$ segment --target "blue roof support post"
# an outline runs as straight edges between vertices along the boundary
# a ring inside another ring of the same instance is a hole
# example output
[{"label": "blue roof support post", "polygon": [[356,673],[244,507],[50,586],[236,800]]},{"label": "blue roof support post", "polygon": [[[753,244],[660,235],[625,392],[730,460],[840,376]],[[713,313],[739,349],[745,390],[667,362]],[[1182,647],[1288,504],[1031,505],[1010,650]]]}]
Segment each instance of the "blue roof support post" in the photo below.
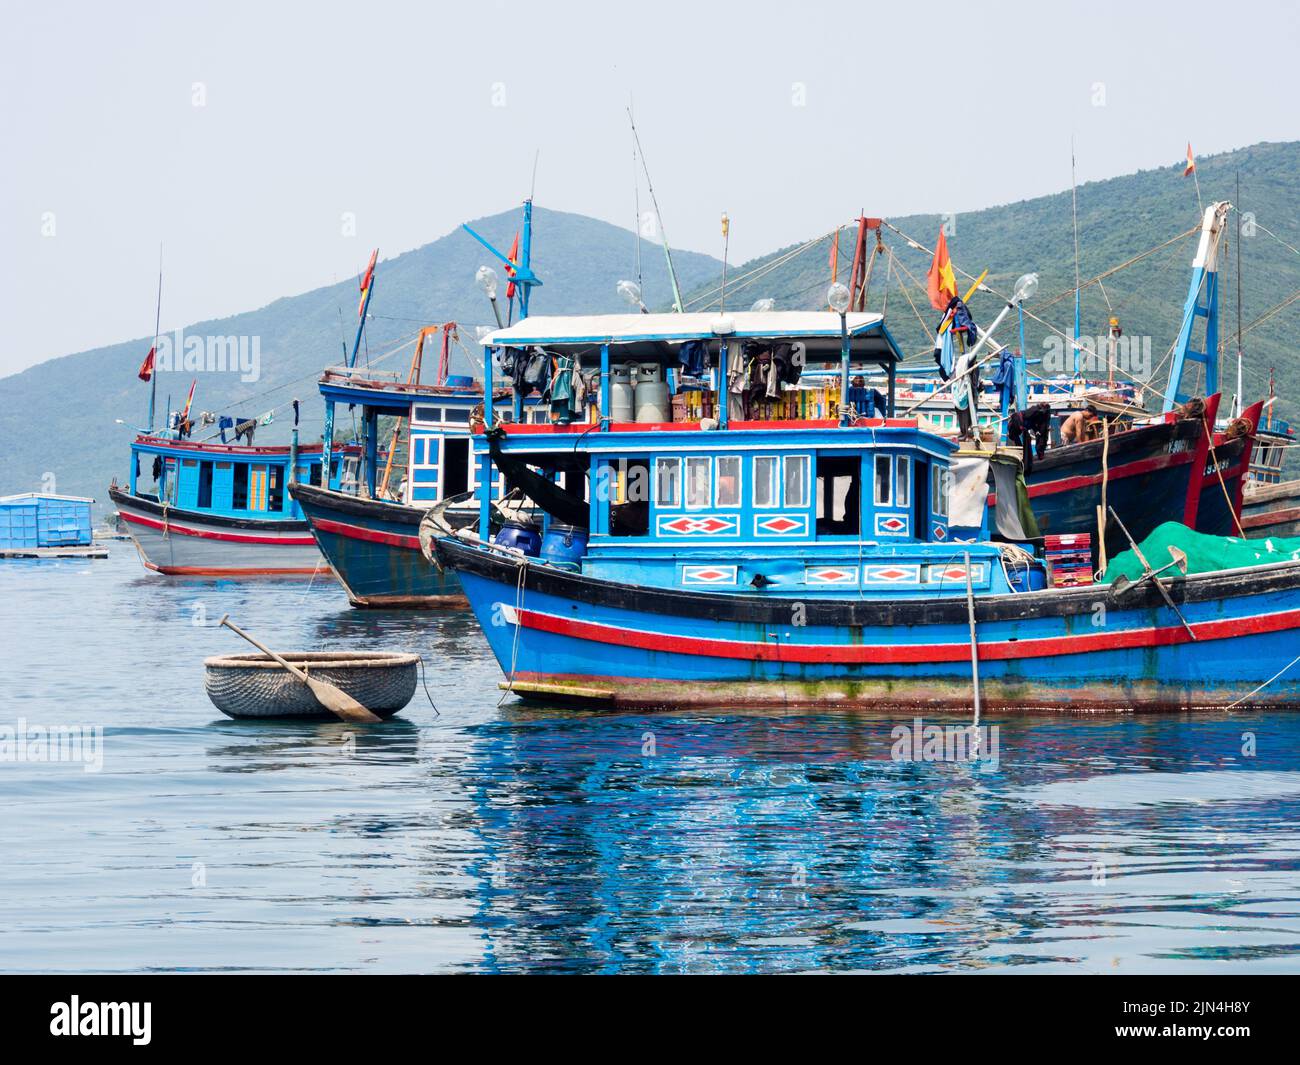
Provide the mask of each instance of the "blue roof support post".
[{"label": "blue roof support post", "polygon": [[1019,355],[1016,361],[1016,401],[1017,409],[1023,414],[1027,407],[1027,372],[1025,326],[1025,318],[1023,308],[1023,301],[1018,301],[1017,306],[1019,325]]},{"label": "blue roof support post", "polygon": [[369,497],[373,499],[376,495],[378,443],[378,409],[374,407],[365,407],[364,412],[365,450],[365,478]]},{"label": "blue roof support post", "polygon": [[600,351],[600,386],[599,405],[600,409],[599,432],[608,432],[610,422],[612,394],[610,379],[610,360],[608,344],[602,344]]},{"label": "blue roof support post", "polygon": [[[480,494],[479,537],[485,542],[490,539],[491,497],[492,479],[492,462],[485,438],[479,460],[479,490]],[[493,372],[495,349],[487,348],[484,353],[484,422],[485,432],[494,425],[494,376]]]},{"label": "blue roof support post", "polygon": [[131,450],[131,465],[129,473],[129,489],[132,496],[137,495],[137,477],[139,458],[139,451],[133,447]]},{"label": "blue roof support post", "polygon": [[717,404],[716,410],[719,428],[725,431],[729,426],[729,415],[730,397],[728,381],[729,348],[725,337],[720,340],[718,363],[718,381]]},{"label": "blue roof support post", "polygon": [[[846,427],[849,423],[849,413],[850,409],[849,400],[850,362],[850,343],[848,335],[846,313],[840,313],[841,335],[840,400],[839,424]],[[891,386],[891,395],[893,390]]]},{"label": "blue roof support post", "polygon": [[888,391],[887,402],[887,417],[891,418],[895,417],[896,391],[896,378],[897,368],[895,363],[890,362],[887,367],[887,387]]},{"label": "blue roof support post", "polygon": [[322,437],[322,484],[324,488],[329,489],[331,485],[332,441],[334,423],[335,405],[333,399],[327,399],[325,405],[324,423]]},{"label": "blue roof support post", "polygon": [[[1189,362],[1199,362],[1205,366],[1205,396],[1211,396],[1219,391],[1218,370],[1218,319],[1219,315],[1217,253],[1230,204],[1223,200],[1206,208],[1197,252],[1192,264],[1192,272],[1179,332],[1174,348],[1169,379],[1162,409],[1166,414],[1192,397],[1183,390],[1183,376]],[[1205,319],[1204,347],[1199,351],[1191,348],[1191,339],[1197,317]]]}]

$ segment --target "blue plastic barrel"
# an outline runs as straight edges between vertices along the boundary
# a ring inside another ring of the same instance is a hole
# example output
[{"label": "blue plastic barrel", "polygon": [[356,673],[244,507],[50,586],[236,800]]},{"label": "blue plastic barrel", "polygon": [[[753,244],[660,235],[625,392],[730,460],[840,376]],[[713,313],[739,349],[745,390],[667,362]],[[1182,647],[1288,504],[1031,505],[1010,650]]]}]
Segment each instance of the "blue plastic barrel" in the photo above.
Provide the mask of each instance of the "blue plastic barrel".
[{"label": "blue plastic barrel", "polygon": [[513,521],[508,521],[494,537],[495,544],[518,549],[530,557],[538,557],[541,547],[541,535],[536,525]]},{"label": "blue plastic barrel", "polygon": [[541,557],[549,562],[577,566],[585,555],[588,541],[588,529],[554,521],[550,524],[541,544]]}]

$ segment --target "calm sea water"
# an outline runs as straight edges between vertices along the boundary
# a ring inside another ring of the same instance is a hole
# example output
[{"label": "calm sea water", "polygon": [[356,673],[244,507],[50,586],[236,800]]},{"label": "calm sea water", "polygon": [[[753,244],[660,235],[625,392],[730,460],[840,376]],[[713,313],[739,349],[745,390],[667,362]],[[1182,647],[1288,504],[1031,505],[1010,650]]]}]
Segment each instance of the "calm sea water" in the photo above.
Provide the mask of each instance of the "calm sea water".
[{"label": "calm sea water", "polygon": [[[822,713],[596,714],[499,703],[498,671],[469,614],[354,612],[334,583],[177,581],[145,574],[128,543],[115,543],[109,561],[0,562],[3,724],[102,726],[103,766],[0,762],[0,969],[39,971],[908,971],[1300,971],[1300,715],[1239,713],[1204,716],[997,716],[998,765],[891,761],[891,729],[912,715]],[[279,648],[406,648],[424,654],[437,716],[422,691],[398,720],[379,726],[242,723],[223,718],[203,694],[201,659],[247,648],[215,622],[225,613]]]}]

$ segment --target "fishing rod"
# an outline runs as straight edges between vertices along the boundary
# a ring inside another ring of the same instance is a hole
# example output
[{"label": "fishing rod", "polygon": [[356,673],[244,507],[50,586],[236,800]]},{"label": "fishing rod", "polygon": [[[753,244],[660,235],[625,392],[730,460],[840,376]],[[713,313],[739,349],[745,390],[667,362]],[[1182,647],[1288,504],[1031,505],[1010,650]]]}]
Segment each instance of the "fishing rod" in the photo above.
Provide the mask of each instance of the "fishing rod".
[{"label": "fishing rod", "polygon": [[644,151],[639,141],[639,137],[630,106],[627,110],[637,152],[640,157],[647,181],[647,186],[657,217],[671,285],[673,294],[674,308],[677,313],[683,313],[683,306],[677,278],[671,257],[671,253],[660,209],[650,175]]}]

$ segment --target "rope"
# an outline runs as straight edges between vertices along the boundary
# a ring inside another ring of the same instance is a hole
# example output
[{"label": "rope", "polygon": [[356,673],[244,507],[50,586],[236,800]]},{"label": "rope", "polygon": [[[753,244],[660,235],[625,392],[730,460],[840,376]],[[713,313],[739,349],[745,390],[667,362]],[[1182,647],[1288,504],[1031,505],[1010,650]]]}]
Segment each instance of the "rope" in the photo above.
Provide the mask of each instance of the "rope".
[{"label": "rope", "polygon": [[1233,709],[1250,699],[1255,695],[1278,679],[1291,668],[1300,662],[1300,655],[1289,663],[1265,682],[1254,689],[1245,696],[1237,700],[1225,708],[1229,710]]},{"label": "rope", "polygon": [[512,642],[511,662],[507,685],[496,705],[501,706],[507,696],[513,693],[513,688],[517,666],[517,657],[522,626],[522,619],[521,615],[523,607],[527,563],[526,559],[521,559],[518,564],[518,573],[516,590],[515,619],[515,631]]},{"label": "rope", "polygon": [[[1227,504],[1229,513],[1232,517],[1235,528],[1242,539],[1247,538],[1238,517],[1236,509],[1229,495],[1223,473],[1218,461],[1214,443],[1213,430],[1208,424],[1204,410],[1202,410],[1202,424],[1208,436],[1209,444],[1209,454],[1215,468],[1216,474]],[[1242,476],[1246,476],[1244,470]]]}]

